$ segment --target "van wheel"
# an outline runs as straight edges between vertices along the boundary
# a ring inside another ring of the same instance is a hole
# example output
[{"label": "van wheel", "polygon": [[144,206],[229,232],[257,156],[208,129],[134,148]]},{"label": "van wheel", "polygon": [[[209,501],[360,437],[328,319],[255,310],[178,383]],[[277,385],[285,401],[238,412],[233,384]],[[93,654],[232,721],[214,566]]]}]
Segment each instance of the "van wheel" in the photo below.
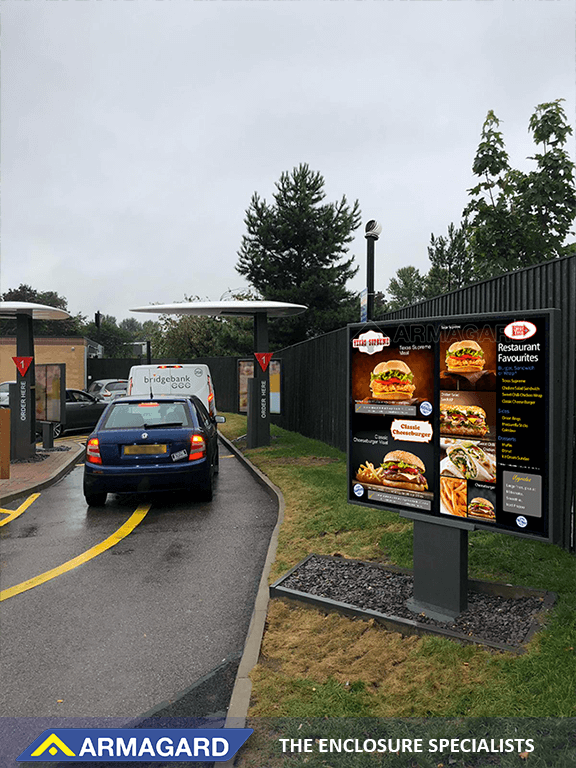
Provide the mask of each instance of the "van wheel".
[{"label": "van wheel", "polygon": [[54,423],[53,426],[53,438],[58,438],[62,436],[64,431],[61,423]]}]

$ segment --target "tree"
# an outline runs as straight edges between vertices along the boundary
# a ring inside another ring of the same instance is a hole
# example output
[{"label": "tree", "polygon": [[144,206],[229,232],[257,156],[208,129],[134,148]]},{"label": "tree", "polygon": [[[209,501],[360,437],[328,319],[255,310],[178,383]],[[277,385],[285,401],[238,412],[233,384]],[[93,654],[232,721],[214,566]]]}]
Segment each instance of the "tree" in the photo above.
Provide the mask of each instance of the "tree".
[{"label": "tree", "polygon": [[541,146],[543,151],[528,159],[536,161],[536,170],[526,173],[511,168],[501,133],[498,129],[500,122],[490,110],[482,128],[482,139],[473,163],[473,172],[481,181],[469,191],[471,199],[464,211],[464,216],[468,218],[466,232],[478,279],[533,265],[565,254],[565,240],[576,217],[576,190],[574,182],[574,166],[564,146],[572,131],[561,105],[562,98],[555,101],[538,105],[529,122],[529,128],[537,146]]},{"label": "tree", "polygon": [[346,284],[356,273],[354,258],[346,259],[347,247],[361,221],[358,200],[350,207],[345,196],[337,203],[325,203],[324,179],[320,173],[312,171],[307,164],[301,164],[290,173],[284,172],[277,183],[273,203],[269,204],[254,193],[245,217],[247,233],[243,236],[236,268],[248,281],[263,299],[308,305],[308,311],[299,316],[270,322],[271,345],[279,348],[333,330],[357,319],[357,297],[346,288]]},{"label": "tree", "polygon": [[[40,292],[26,284],[21,284],[18,288],[9,290],[0,296],[0,300],[7,302],[26,302],[46,305],[68,311],[67,299],[54,291],[48,291]],[[82,335],[82,326],[85,320],[82,314],[77,315],[63,320],[34,321],[34,336],[71,336]],[[2,336],[14,335],[16,331],[16,325],[15,320],[2,320],[0,327]]]},{"label": "tree", "polygon": [[131,352],[129,343],[133,340],[130,333],[118,326],[116,318],[110,315],[102,315],[100,321],[100,328],[96,326],[95,322],[91,322],[84,325],[83,329],[83,335],[102,345],[104,352],[104,356],[108,358],[120,358],[129,357]]},{"label": "tree", "polygon": [[421,301],[425,298],[424,287],[425,279],[418,269],[412,266],[406,266],[397,270],[396,276],[389,281],[388,292],[391,297],[389,305],[389,312]]},{"label": "tree", "polygon": [[390,307],[389,303],[386,298],[384,292],[379,291],[375,291],[374,300],[374,314],[375,318],[378,318],[390,311]]},{"label": "tree", "polygon": [[427,299],[468,285],[475,279],[474,268],[474,263],[467,246],[466,233],[466,224],[461,228],[456,228],[452,222],[448,228],[448,237],[436,237],[432,233],[428,254],[431,267],[425,278],[424,292]]},{"label": "tree", "polygon": [[[197,357],[218,356],[251,356],[253,352],[253,321],[244,318],[228,317],[230,318],[188,315],[162,315],[157,330],[153,336],[153,345],[157,356],[184,360]],[[236,300],[253,300],[255,296],[246,291],[233,294],[232,298]],[[200,297],[185,297],[185,301],[199,301]]]}]

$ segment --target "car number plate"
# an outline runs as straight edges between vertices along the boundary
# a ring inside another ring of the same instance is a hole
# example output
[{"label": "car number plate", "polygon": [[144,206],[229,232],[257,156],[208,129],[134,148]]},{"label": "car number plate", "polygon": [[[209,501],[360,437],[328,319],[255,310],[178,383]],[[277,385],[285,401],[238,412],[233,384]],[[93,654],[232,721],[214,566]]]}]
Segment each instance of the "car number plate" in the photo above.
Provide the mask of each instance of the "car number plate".
[{"label": "car number plate", "polygon": [[160,454],[163,454],[167,453],[167,445],[163,444],[143,444],[139,445],[124,445],[124,455]]}]

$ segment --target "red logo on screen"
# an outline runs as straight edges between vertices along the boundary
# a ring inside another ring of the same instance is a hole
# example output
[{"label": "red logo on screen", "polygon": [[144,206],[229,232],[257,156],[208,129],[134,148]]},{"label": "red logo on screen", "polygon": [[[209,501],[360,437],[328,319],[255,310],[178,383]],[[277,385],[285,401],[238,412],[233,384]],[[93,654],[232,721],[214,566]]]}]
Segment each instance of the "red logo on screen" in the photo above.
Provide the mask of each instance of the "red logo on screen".
[{"label": "red logo on screen", "polygon": [[537,329],[533,323],[526,321],[519,322],[515,322],[508,324],[504,330],[505,334],[508,338],[524,340],[531,337],[536,333]]},{"label": "red logo on screen", "polygon": [[14,357],[12,358],[15,363],[18,370],[21,376],[25,376],[25,375],[34,359],[33,357],[24,357],[20,356],[18,357]]}]

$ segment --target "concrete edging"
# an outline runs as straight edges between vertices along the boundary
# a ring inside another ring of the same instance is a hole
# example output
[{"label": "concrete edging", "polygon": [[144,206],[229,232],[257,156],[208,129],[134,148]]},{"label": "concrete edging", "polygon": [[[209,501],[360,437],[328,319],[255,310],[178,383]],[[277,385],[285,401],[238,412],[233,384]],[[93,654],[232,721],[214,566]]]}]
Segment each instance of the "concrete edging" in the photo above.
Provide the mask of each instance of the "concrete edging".
[{"label": "concrete edging", "polygon": [[77,450],[71,445],[70,453],[66,462],[51,473],[48,477],[41,481],[24,489],[7,493],[1,495],[0,500],[3,503],[8,503],[24,495],[40,491],[56,483],[66,475],[72,471],[79,458],[83,456],[85,451],[85,446],[75,443]]},{"label": "concrete edging", "polygon": [[[228,450],[241,460],[254,477],[278,503],[278,518],[271,536],[246,640],[229,705],[225,727],[230,728],[244,728],[247,716],[252,686],[249,675],[258,661],[270,597],[268,579],[271,567],[276,555],[279,531],[284,518],[285,502],[281,491],[256,467],[226,438],[219,432],[218,437]],[[232,760],[221,764],[223,768],[233,764]]]}]

